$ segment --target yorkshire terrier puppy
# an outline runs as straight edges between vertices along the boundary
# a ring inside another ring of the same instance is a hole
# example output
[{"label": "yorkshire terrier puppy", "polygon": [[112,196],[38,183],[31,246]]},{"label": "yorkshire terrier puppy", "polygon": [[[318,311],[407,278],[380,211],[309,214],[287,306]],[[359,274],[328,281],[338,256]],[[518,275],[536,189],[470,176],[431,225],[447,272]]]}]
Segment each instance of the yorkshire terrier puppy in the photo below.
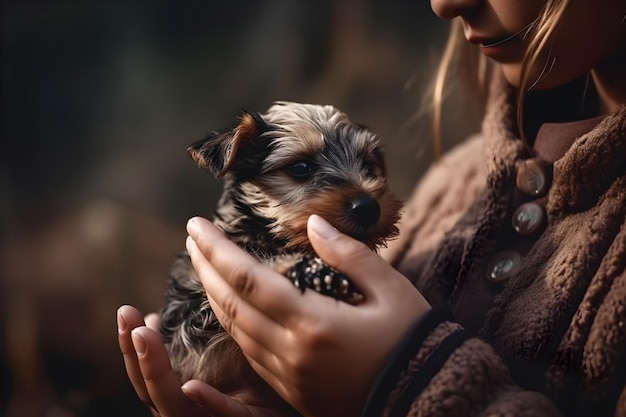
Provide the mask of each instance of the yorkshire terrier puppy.
[{"label": "yorkshire terrier puppy", "polygon": [[[290,279],[303,291],[308,288],[356,305],[363,297],[346,277],[325,264],[315,254],[308,240],[306,228],[308,216],[319,214],[340,231],[361,241],[374,250],[396,235],[401,203],[392,195],[385,177],[386,172],[378,138],[365,128],[350,121],[346,115],[333,107],[277,101],[265,114],[243,112],[234,127],[211,133],[205,138],[189,147],[188,152],[198,165],[209,170],[218,178],[223,178],[224,188],[213,221],[230,239],[259,260]],[[204,290],[191,265],[188,254],[184,253],[173,263],[165,308],[161,311],[161,333],[168,348],[173,368],[178,372],[182,380],[200,379],[228,394],[246,393],[268,405],[286,405],[252,369],[235,342],[220,325],[209,304]]]}]

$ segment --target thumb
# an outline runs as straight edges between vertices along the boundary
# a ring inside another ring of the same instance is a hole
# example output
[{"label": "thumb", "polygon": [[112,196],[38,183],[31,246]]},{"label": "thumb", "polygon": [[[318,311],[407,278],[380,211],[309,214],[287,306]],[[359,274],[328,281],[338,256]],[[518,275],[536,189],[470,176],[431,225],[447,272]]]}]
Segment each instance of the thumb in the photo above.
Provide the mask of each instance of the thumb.
[{"label": "thumb", "polygon": [[247,392],[243,390],[231,396],[221,392],[215,388],[199,380],[190,380],[184,384],[181,388],[184,394],[188,397],[210,416],[231,417],[279,417],[285,414],[279,411],[286,406],[282,403],[276,405],[269,403],[263,405],[263,399],[256,397],[251,391]]},{"label": "thumb", "polygon": [[205,411],[211,415],[216,415],[227,417],[241,417],[250,416],[250,412],[245,405],[239,402],[227,395],[222,393],[217,389],[198,380],[190,380],[181,387],[182,391],[186,395],[194,402]]},{"label": "thumb", "polygon": [[340,232],[321,217],[317,215],[311,215],[308,220],[308,237],[317,255],[326,263],[349,277],[352,281],[367,298],[378,293],[382,282],[387,280],[388,275],[401,275],[381,258],[381,257],[360,241],[356,240],[351,237]]}]

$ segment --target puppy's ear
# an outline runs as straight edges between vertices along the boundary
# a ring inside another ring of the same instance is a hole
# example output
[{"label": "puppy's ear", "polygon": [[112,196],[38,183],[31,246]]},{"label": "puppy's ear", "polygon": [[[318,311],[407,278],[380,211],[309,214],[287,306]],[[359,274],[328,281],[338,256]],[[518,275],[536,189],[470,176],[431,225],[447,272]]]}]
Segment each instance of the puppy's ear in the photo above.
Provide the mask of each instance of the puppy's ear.
[{"label": "puppy's ear", "polygon": [[258,113],[251,113],[243,110],[237,125],[231,128],[209,133],[205,138],[196,142],[187,148],[187,152],[200,168],[208,169],[216,178],[220,178],[229,170],[232,165],[240,145],[253,141],[257,137],[265,130],[265,123]]},{"label": "puppy's ear", "polygon": [[237,125],[231,128],[209,133],[205,138],[191,145],[187,150],[192,159],[196,162],[199,167],[210,170],[216,178],[222,177],[231,167],[236,156],[240,146],[252,141],[266,130],[266,124],[259,114],[255,113],[251,113],[243,110]]}]

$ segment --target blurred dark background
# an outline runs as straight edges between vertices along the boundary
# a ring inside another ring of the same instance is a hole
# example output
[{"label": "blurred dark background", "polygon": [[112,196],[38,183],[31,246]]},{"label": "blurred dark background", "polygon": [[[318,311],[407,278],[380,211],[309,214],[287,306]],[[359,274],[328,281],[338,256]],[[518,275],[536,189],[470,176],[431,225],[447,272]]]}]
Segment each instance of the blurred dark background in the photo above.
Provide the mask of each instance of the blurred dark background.
[{"label": "blurred dark background", "polygon": [[184,246],[186,219],[197,214],[210,216],[221,185],[196,167],[185,153],[186,147],[209,131],[230,125],[241,108],[263,112],[275,99],[335,105],[383,137],[392,188],[404,198],[432,159],[428,115],[421,112],[422,99],[442,48],[447,25],[436,18],[426,1],[393,0],[227,1],[2,1],[2,98],[0,188],[0,347],[1,351],[0,414],[23,417],[146,416],[150,414],[136,398],[127,379],[117,345],[115,311],[120,304],[130,303],[148,313],[160,306],[170,261]]}]

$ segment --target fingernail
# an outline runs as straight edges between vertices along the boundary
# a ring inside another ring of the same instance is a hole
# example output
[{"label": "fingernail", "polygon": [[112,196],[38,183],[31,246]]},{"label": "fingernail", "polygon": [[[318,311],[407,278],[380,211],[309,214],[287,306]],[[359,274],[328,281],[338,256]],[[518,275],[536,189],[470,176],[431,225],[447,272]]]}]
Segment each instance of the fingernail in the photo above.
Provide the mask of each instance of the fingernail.
[{"label": "fingernail", "polygon": [[198,396],[196,392],[192,390],[190,390],[186,383],[181,386],[181,390],[183,393],[185,395],[199,407],[204,409],[204,407],[200,401],[198,401]]},{"label": "fingernail", "polygon": [[185,243],[185,246],[187,250],[187,252],[191,254],[192,250],[195,245],[195,242],[191,236],[187,236]]},{"label": "fingernail", "polygon": [[147,345],[144,337],[135,330],[133,330],[131,334],[133,345],[139,357],[140,356],[144,356],[146,352],[147,348]]},{"label": "fingernail", "polygon": [[186,228],[188,233],[194,240],[196,239],[199,232],[200,226],[196,218],[194,217],[188,220]]},{"label": "fingernail", "polygon": [[127,329],[128,325],[120,310],[118,310],[117,315],[117,321],[118,333],[120,334],[124,333]]},{"label": "fingernail", "polygon": [[182,392],[185,395],[199,407],[207,410],[207,396],[214,396],[209,392],[214,390],[216,394],[219,393],[219,395],[223,396],[226,394],[221,394],[217,389],[197,380],[192,379],[184,383],[181,387]]},{"label": "fingernail", "polygon": [[311,215],[308,220],[308,227],[314,232],[321,237],[326,240],[330,240],[340,235],[340,232],[325,220],[321,217],[317,215]]}]

